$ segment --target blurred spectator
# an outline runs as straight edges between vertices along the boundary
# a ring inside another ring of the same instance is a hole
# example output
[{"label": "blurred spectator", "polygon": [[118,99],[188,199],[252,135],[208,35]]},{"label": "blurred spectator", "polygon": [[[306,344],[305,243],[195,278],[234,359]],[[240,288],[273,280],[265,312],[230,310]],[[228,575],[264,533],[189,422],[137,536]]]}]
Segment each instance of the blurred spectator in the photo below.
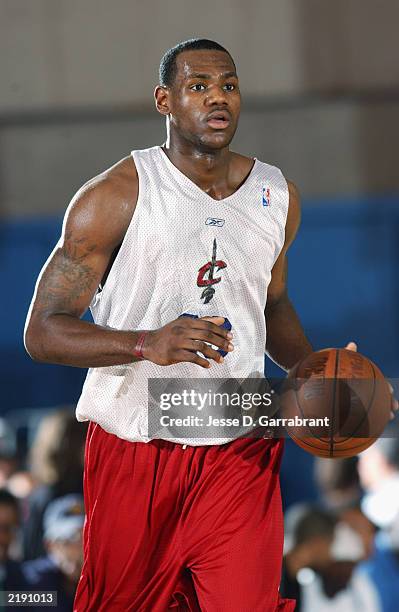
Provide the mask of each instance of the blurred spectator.
[{"label": "blurred spectator", "polygon": [[293,506],[285,513],[285,539],[282,578],[280,590],[283,597],[297,599],[297,610],[301,610],[301,590],[298,578],[299,572],[304,568],[312,568],[318,570],[323,566],[329,563],[331,559],[330,552],[334,536],[335,518],[325,511],[311,505],[302,504]]},{"label": "blurred spectator", "polygon": [[334,557],[341,558],[341,550],[344,550],[344,559],[349,560],[359,560],[368,556],[372,553],[375,530],[373,525],[362,512],[360,507],[362,494],[362,490],[357,468],[358,462],[358,457],[339,459],[315,458],[314,470],[316,482],[319,488],[321,504],[336,515],[338,522],[335,530]]},{"label": "blurred spectator", "polygon": [[[366,493],[362,503],[362,509],[366,515],[380,530],[375,537],[373,554],[368,559],[359,565],[358,571],[372,582],[377,590],[381,612],[396,612],[399,607],[399,463],[399,440],[395,437],[390,438],[386,437],[380,439],[359,456],[359,473],[361,481]],[[393,430],[391,435],[397,435],[397,431]]]},{"label": "blurred spectator", "polygon": [[337,525],[333,549],[334,558],[340,558],[349,559],[357,561],[367,558],[372,554],[374,546],[375,528],[372,522],[364,515],[359,506],[354,506],[342,510],[338,513],[339,521]]},{"label": "blurred spectator", "polygon": [[341,459],[337,458],[333,459],[321,458],[315,457],[314,469],[315,480],[320,491],[323,505],[332,510],[341,510],[345,508],[357,506],[360,502],[362,493],[357,468],[357,457],[345,458]]},{"label": "blurred spectator", "polygon": [[22,590],[26,587],[21,567],[21,563],[10,559],[9,553],[17,532],[19,524],[19,513],[18,500],[10,493],[6,490],[0,488],[0,590]]},{"label": "blurred spectator", "polygon": [[5,486],[10,476],[17,470],[18,466],[17,451],[16,436],[15,432],[9,424],[2,418],[0,418],[0,488]]},{"label": "blurred spectator", "polygon": [[377,527],[388,528],[394,521],[399,511],[399,442],[396,430],[392,427],[387,433],[391,432],[394,437],[384,437],[379,439],[370,447],[359,455],[359,462],[358,467],[361,483],[366,493],[362,501],[362,509],[364,513]]},{"label": "blurred spectator", "polygon": [[21,500],[23,500],[31,494],[35,487],[35,482],[31,474],[27,471],[17,471],[11,475],[8,479],[7,484],[7,489],[16,497]]},{"label": "blurred spectator", "polygon": [[[44,515],[44,534],[45,546],[48,552],[47,556],[26,562],[23,566],[25,576],[31,590],[57,591],[57,612],[70,612],[73,607],[73,601],[83,562],[83,553],[82,532],[84,520],[84,504],[82,496],[72,494],[53,501],[48,505]],[[48,608],[43,607],[43,611],[47,612]],[[34,609],[41,610],[40,606]]]},{"label": "blurred spectator", "polygon": [[[302,505],[289,508],[285,518],[285,529],[286,533],[281,590],[282,596],[297,599],[296,612],[357,612],[360,606],[363,612],[380,612],[375,592],[368,580],[355,572],[356,561],[346,559],[342,552],[342,543],[336,541],[338,521],[336,517],[330,512],[311,505]],[[353,542],[345,539],[343,546],[348,546],[352,557]]]},{"label": "blurred spectator", "polygon": [[45,417],[40,424],[37,434],[31,449],[31,468],[33,476],[40,484],[32,493],[28,500],[27,516],[24,526],[24,556],[26,560],[33,559],[45,554],[43,542],[43,516],[47,506],[52,500],[70,493],[82,493],[83,484],[84,447],[87,427],[85,423],[78,423],[73,410],[60,410]]}]

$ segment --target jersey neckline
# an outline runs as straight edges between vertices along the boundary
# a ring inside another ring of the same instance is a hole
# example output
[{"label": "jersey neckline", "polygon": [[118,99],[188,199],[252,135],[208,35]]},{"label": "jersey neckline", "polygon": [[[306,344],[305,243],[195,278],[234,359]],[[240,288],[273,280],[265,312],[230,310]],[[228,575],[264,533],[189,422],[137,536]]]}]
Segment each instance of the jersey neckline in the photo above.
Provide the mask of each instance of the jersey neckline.
[{"label": "jersey neckline", "polygon": [[247,187],[254,174],[255,167],[259,163],[256,157],[253,158],[253,164],[249,172],[244,180],[234,192],[225,198],[219,199],[214,198],[202,189],[193,181],[173,164],[161,146],[157,146],[159,154],[171,171],[178,175],[180,179],[184,181],[189,188],[198,192],[203,196],[215,204],[220,203],[224,203],[237,196],[245,186]]}]

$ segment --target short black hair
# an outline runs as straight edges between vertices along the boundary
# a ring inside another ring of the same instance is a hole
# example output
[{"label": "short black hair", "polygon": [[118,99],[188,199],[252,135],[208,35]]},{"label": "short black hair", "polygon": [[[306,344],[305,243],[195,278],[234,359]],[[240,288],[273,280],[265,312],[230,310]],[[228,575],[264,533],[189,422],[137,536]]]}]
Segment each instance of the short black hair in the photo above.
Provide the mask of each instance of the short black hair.
[{"label": "short black hair", "polygon": [[292,547],[301,545],[317,537],[332,537],[337,520],[334,514],[316,504],[302,503],[304,504],[297,504],[288,509],[285,515],[285,528],[287,539],[290,539]]},{"label": "short black hair", "polygon": [[17,498],[10,492],[6,489],[2,488],[0,490],[0,505],[5,505],[13,508],[15,511],[19,519],[19,502]]},{"label": "short black hair", "polygon": [[235,68],[235,63],[229,51],[217,42],[208,39],[194,38],[179,43],[167,51],[162,57],[159,68],[159,82],[161,86],[170,86],[172,85],[176,75],[176,60],[179,54],[185,51],[192,50],[217,50],[227,53],[230,57]]}]

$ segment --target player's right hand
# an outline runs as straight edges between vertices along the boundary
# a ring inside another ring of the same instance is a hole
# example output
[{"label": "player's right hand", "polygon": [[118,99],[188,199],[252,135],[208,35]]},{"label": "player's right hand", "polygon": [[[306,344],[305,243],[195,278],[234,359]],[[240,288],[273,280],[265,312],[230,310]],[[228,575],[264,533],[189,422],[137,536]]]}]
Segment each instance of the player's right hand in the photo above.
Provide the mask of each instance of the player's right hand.
[{"label": "player's right hand", "polygon": [[[182,362],[192,362],[204,368],[211,368],[211,361],[218,363],[223,363],[224,359],[217,350],[213,349],[210,345],[213,345],[227,352],[231,352],[234,348],[231,343],[232,333],[220,326],[224,323],[224,317],[207,317],[194,319],[189,317],[180,317],[161,328],[147,333],[142,349],[142,353],[145,359],[159,365],[170,365]],[[199,356],[199,351],[204,357]]]}]

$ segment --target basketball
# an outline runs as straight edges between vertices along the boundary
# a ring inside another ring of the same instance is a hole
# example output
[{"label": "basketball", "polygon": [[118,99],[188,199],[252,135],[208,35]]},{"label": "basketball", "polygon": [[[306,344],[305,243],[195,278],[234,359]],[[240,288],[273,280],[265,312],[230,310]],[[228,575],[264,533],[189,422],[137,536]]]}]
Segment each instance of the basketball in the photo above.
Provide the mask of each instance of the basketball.
[{"label": "basketball", "polygon": [[287,420],[287,433],[300,447],[314,455],[327,458],[342,458],[356,455],[370,446],[381,435],[390,419],[391,394],[389,386],[379,368],[370,360],[357,352],[344,349],[326,349],[310,354],[290,371],[284,384],[280,400],[280,409],[282,417]]}]

